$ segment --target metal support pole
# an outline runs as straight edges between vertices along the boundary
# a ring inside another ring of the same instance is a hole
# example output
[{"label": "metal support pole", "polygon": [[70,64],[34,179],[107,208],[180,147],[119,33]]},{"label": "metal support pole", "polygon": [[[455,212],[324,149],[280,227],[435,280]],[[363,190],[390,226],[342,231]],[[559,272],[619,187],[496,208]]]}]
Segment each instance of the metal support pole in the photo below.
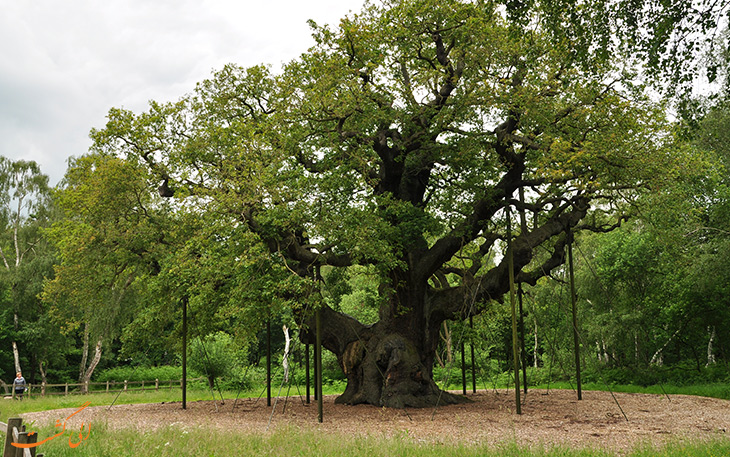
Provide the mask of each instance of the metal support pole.
[{"label": "metal support pole", "polygon": [[[521,282],[518,286],[519,320],[520,339],[521,351],[521,359],[523,379],[523,385],[524,391],[526,394],[528,390],[526,368],[527,365],[526,360],[524,316],[523,305],[523,294],[522,285]],[[520,235],[527,233],[527,222],[524,208],[520,208]],[[519,187],[519,197],[520,203],[524,203],[524,187]]]},{"label": "metal support pole", "polygon": [[306,397],[306,404],[310,404],[310,347],[309,343],[305,343],[305,375]]},{"label": "metal support pole", "polygon": [[318,404],[318,422],[323,423],[323,406],[322,383],[322,369],[321,346],[321,314],[319,309],[317,309],[315,317],[316,333],[315,355],[316,377],[316,390],[318,394],[317,400]]},{"label": "metal support pole", "polygon": [[577,298],[575,288],[573,253],[572,249],[573,237],[572,233],[569,229],[568,234],[568,255],[569,267],[572,320],[574,343],[576,373],[577,391],[578,400],[582,400],[581,374],[580,357],[580,345],[577,321]]},{"label": "metal support pole", "polygon": [[523,309],[523,297],[522,284],[518,284],[518,293],[519,315],[520,342],[521,350],[521,360],[523,380],[523,388],[525,394],[528,390],[527,382],[526,365],[527,367],[526,359],[525,336],[524,314]]},{"label": "metal support pole", "polygon": [[187,296],[182,301],[183,306],[182,343],[182,409],[186,410],[187,404],[186,405],[187,390]]},{"label": "metal support pole", "polygon": [[467,388],[466,379],[466,373],[465,350],[465,344],[463,340],[463,338],[460,345],[461,355],[461,361],[462,383],[462,387],[463,395],[466,395]]},{"label": "metal support pole", "polygon": [[472,329],[470,341],[471,359],[471,369],[472,385],[472,389],[473,393],[476,393],[476,385],[475,362],[474,348],[473,339],[473,317],[470,315],[469,320],[470,328]]},{"label": "metal support pole", "polygon": [[317,382],[318,376],[317,356],[316,337],[316,327],[315,330],[315,342],[313,350],[314,363],[313,364],[313,375],[314,379],[313,394],[314,400],[317,401],[319,397],[318,386]]},{"label": "metal support pole", "polygon": [[271,406],[271,322],[270,317],[267,321],[267,343],[266,348],[267,354],[266,373],[267,395],[267,406]]},{"label": "metal support pole", "polygon": [[514,261],[512,247],[512,239],[510,213],[510,207],[506,206],[507,230],[507,256],[509,280],[510,292],[511,314],[512,326],[512,341],[515,389],[516,413],[521,415],[520,387],[519,370],[520,361],[517,326],[517,316],[516,293],[514,273]]}]

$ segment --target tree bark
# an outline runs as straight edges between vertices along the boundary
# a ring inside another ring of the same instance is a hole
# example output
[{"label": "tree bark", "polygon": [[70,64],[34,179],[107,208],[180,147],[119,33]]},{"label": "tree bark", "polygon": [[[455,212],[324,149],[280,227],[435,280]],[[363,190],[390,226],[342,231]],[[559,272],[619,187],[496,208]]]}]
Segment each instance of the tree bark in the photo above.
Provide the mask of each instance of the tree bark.
[{"label": "tree bark", "polygon": [[84,373],[85,375],[87,361],[88,357],[89,347],[89,330],[88,323],[84,323],[84,333],[82,349],[82,356],[79,367],[79,371],[78,382],[83,384]]},{"label": "tree bark", "polygon": [[[420,245],[412,248],[403,259],[406,268],[391,270],[389,281],[381,290],[384,301],[379,313],[380,319],[376,324],[365,326],[353,318],[337,312],[326,306],[322,307],[323,345],[335,355],[348,380],[346,391],[337,399],[336,403],[355,404],[363,403],[391,407],[425,407],[469,400],[440,390],[433,380],[433,367],[440,338],[439,332],[444,321],[468,318],[469,303],[499,299],[509,290],[509,269],[505,260],[478,278],[465,276],[460,287],[431,288],[428,281],[438,269],[435,265],[452,256],[448,243],[437,244],[430,248]],[[532,284],[547,271],[564,262],[565,228],[574,226],[585,214],[588,205],[580,202],[573,210],[562,213],[536,230],[514,238],[511,248],[516,279]],[[554,246],[555,254],[532,272],[521,272],[533,259],[533,247],[553,237],[558,237]],[[304,343],[314,341],[312,321],[302,335]]]},{"label": "tree bark", "polygon": [[[425,291],[412,287],[404,287],[395,293],[381,311],[381,321],[367,327],[351,317],[325,306],[321,308],[322,331],[322,345],[335,354],[348,382],[345,392],[335,402],[341,404],[369,404],[394,408],[423,407],[469,401],[465,398],[441,390],[433,380],[433,366],[440,337],[439,332],[443,322],[442,318],[429,319],[424,312],[429,306]],[[314,326],[310,323],[301,338],[306,342],[314,342]],[[408,307],[399,306],[399,303],[409,303]],[[415,297],[421,295],[420,301]]]},{"label": "tree bark", "polygon": [[289,330],[287,326],[283,324],[283,331],[285,339],[285,346],[283,354],[282,362],[284,383],[289,383],[289,363],[290,339]]},{"label": "tree bark", "polygon": [[445,347],[445,352],[446,356],[445,361],[440,353],[436,352],[436,360],[440,367],[444,368],[450,364],[453,360],[452,345],[451,333],[446,322],[443,322],[443,330],[440,335],[441,339],[444,343]]},{"label": "tree bark", "polygon": [[95,350],[94,355],[88,367],[84,372],[81,381],[80,381],[82,385],[81,390],[83,394],[88,393],[88,385],[95,369],[99,362],[101,358],[102,352],[102,338],[100,337],[97,341],[95,346]]},{"label": "tree bark", "polygon": [[43,367],[44,363],[45,362],[41,361],[39,363],[39,371],[41,375],[41,395],[45,395],[46,391],[46,385],[47,381],[46,372]]}]

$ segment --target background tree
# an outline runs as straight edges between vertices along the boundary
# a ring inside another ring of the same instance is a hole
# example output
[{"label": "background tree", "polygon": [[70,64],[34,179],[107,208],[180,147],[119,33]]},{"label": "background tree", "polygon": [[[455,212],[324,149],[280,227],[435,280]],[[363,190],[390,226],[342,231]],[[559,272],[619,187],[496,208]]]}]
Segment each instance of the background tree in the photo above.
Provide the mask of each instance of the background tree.
[{"label": "background tree", "polygon": [[[115,158],[92,154],[73,161],[65,177],[64,186],[56,192],[56,202],[65,215],[48,230],[48,235],[59,251],[61,262],[55,266],[56,276],[44,286],[43,299],[53,306],[56,319],[68,334],[81,333],[83,345],[79,367],[78,383],[85,384],[89,381],[102,356],[103,343],[118,336],[123,325],[131,320],[139,305],[136,295],[136,282],[138,278],[157,268],[155,253],[162,237],[159,227],[155,225],[155,209],[146,186],[143,170]],[[93,354],[89,360],[90,347],[93,347]]]},{"label": "background tree", "polygon": [[3,298],[4,308],[12,310],[12,328],[14,333],[11,343],[15,371],[21,371],[21,358],[18,342],[22,331],[41,315],[38,311],[38,301],[35,294],[38,290],[38,282],[44,273],[37,270],[47,268],[47,260],[42,257],[50,254],[43,242],[40,229],[50,221],[48,177],[41,173],[39,166],[35,162],[13,161],[0,156],[0,257],[2,261],[2,279],[6,293]]}]

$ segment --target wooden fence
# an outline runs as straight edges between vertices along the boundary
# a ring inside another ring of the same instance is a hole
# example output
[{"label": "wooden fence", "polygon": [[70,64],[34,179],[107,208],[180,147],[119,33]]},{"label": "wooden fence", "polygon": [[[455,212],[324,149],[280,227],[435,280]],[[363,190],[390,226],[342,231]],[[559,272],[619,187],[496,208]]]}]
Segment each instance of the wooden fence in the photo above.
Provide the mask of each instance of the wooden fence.
[{"label": "wooden fence", "polygon": [[4,432],[6,436],[3,450],[2,457],[43,457],[42,453],[36,455],[36,447],[26,448],[21,448],[10,445],[14,443],[32,444],[37,442],[38,436],[36,433],[30,433],[26,432],[21,418],[9,418],[7,424],[0,422],[0,432]]},{"label": "wooden fence", "polygon": [[[24,395],[31,396],[61,395],[80,394],[84,393],[84,386],[86,387],[85,391],[90,394],[99,393],[107,393],[141,391],[148,391],[164,389],[182,388],[182,379],[162,381],[156,379],[152,381],[116,381],[77,383],[49,384],[44,383],[37,385],[27,384],[27,390]],[[205,380],[207,378],[201,377],[200,378],[188,379],[188,383],[195,381]],[[15,397],[14,389],[11,396]]]}]

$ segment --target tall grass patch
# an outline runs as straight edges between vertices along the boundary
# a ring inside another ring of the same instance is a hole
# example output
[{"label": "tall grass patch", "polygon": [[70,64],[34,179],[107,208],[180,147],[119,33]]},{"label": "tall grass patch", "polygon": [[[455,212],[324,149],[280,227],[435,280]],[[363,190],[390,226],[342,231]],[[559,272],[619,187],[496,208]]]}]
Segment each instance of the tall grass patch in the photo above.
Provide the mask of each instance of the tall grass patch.
[{"label": "tall grass patch", "polygon": [[[205,426],[195,427],[164,426],[154,430],[128,428],[121,430],[111,430],[103,424],[92,424],[90,438],[74,449],[69,447],[67,437],[61,437],[43,444],[39,450],[53,457],[107,456],[114,457],[160,456],[181,457],[227,457],[232,455],[348,457],[359,456],[378,457],[409,456],[458,457],[615,457],[626,455],[630,457],[715,457],[730,455],[730,440],[721,440],[705,443],[671,443],[664,448],[643,447],[626,454],[594,449],[572,449],[565,447],[527,447],[511,442],[494,445],[448,445],[416,442],[406,433],[389,438],[370,436],[356,436],[305,430],[294,427],[282,427],[270,432],[248,433],[229,432]],[[44,437],[53,433],[53,426],[41,432]]]}]

